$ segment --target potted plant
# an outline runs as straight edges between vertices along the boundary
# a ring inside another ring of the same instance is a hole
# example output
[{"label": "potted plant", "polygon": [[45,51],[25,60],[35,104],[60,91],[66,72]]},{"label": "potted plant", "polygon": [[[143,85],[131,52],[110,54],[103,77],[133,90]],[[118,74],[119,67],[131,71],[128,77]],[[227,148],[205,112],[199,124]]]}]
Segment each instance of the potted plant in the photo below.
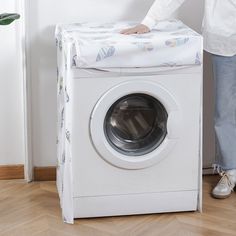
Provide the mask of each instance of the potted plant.
[{"label": "potted plant", "polygon": [[2,13],[4,14],[0,14],[0,25],[7,25],[11,24],[14,20],[16,20],[20,18],[20,15],[15,13]]}]

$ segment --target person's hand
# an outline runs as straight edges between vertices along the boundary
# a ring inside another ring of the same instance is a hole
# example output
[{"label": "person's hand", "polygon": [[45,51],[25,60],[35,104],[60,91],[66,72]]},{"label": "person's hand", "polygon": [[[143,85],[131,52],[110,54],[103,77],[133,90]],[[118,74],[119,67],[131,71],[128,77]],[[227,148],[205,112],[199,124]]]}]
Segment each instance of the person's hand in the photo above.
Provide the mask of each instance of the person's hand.
[{"label": "person's hand", "polygon": [[146,25],[140,24],[132,28],[125,29],[120,32],[122,34],[128,35],[133,34],[142,34],[150,32],[150,30]]}]

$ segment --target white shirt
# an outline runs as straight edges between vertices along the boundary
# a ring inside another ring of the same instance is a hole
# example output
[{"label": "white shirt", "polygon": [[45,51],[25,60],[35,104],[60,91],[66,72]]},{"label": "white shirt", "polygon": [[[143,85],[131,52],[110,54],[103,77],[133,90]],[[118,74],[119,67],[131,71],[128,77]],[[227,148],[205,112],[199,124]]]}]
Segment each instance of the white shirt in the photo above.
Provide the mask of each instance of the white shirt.
[{"label": "white shirt", "polygon": [[[209,52],[213,54],[225,56],[232,56],[236,55],[236,0],[205,0],[205,14],[203,22],[204,49]],[[156,22],[164,20],[169,18],[182,4],[186,0],[156,0],[152,6],[144,19],[141,23],[152,29]]]}]

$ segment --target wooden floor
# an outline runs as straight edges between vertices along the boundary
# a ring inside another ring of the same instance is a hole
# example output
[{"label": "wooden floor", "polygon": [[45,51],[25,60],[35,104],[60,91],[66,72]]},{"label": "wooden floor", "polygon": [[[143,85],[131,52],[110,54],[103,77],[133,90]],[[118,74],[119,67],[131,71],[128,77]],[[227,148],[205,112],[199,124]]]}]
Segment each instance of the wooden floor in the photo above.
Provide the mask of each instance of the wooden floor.
[{"label": "wooden floor", "polygon": [[156,236],[199,236],[197,235],[216,236],[221,235],[228,236],[236,235],[236,193],[233,193],[229,199],[223,200],[212,199],[210,195],[210,190],[217,180],[217,176],[209,176],[204,178],[204,200],[203,213],[192,212],[188,213],[163,214],[136,216],[116,217],[76,220],[75,225],[67,225],[62,222],[58,197],[55,186],[55,182],[38,182],[27,184],[22,181],[17,180],[7,181],[0,181],[0,236],[62,236],[79,235],[88,236],[105,236],[109,235],[130,236],[147,236],[151,235]]}]

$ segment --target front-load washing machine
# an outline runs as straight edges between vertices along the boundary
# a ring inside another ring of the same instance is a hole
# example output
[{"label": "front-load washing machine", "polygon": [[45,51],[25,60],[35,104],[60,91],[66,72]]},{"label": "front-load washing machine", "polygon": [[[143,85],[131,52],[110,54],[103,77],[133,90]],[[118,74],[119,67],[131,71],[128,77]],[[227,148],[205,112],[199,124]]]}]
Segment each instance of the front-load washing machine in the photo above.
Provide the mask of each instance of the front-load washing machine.
[{"label": "front-load washing machine", "polygon": [[202,106],[202,37],[177,20],[158,23],[152,32],[144,35],[126,36],[118,34],[121,29],[134,24],[125,22],[117,23],[101,24],[89,23],[62,25],[57,26],[56,34],[58,53],[58,158],[57,183],[64,219],[69,224],[76,218],[139,214],[201,210]]}]

